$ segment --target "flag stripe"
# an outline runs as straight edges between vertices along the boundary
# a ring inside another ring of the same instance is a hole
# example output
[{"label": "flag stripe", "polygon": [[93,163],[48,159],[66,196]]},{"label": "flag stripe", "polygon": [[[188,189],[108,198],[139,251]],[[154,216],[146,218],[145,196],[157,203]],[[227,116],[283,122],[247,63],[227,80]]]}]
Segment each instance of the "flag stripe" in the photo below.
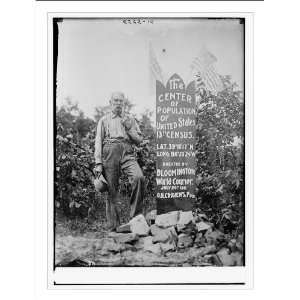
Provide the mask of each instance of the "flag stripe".
[{"label": "flag stripe", "polygon": [[223,84],[219,74],[217,73],[214,66],[212,64],[210,67],[211,72],[215,75],[215,79],[216,79],[218,85],[221,86],[222,89],[223,85]]},{"label": "flag stripe", "polygon": [[223,84],[219,75],[216,71],[214,67],[214,64],[217,60],[215,56],[204,48],[200,51],[200,52],[198,56],[194,58],[191,65],[191,69],[199,75],[201,79],[201,84],[197,83],[197,87],[200,88],[200,86],[204,84],[206,89],[211,91],[213,94],[217,94],[223,88]]},{"label": "flag stripe", "polygon": [[220,84],[218,75],[215,73],[209,68],[206,72],[207,77],[212,81],[212,83],[215,88],[215,89],[219,89],[220,88]]},{"label": "flag stripe", "polygon": [[153,49],[151,43],[149,46],[149,57],[150,69],[151,73],[155,80],[159,80],[159,81],[163,82],[163,80],[162,71],[160,66],[157,60]]},{"label": "flag stripe", "polygon": [[208,89],[214,91],[214,93],[218,86],[214,81],[212,74],[209,74],[207,70],[203,70],[198,64],[197,62],[196,64],[197,68],[198,66],[199,72],[204,82]]}]

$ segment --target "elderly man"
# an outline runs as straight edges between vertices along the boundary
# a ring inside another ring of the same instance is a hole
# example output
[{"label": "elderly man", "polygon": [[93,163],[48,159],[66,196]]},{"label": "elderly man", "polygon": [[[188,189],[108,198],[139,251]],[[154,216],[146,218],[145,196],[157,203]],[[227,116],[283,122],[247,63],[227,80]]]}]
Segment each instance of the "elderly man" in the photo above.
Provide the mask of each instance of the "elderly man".
[{"label": "elderly man", "polygon": [[119,197],[118,189],[119,185],[120,172],[123,171],[127,176],[132,187],[132,191],[130,199],[130,218],[142,213],[144,185],[144,179],[142,171],[135,158],[132,144],[140,144],[143,138],[138,125],[135,119],[124,112],[125,97],[123,93],[119,92],[113,92],[111,98],[110,103],[111,107],[111,111],[99,120],[95,142],[95,173],[98,179],[102,173],[107,182],[109,195],[106,204],[106,213],[109,230],[115,230],[120,224],[119,214],[117,204]]}]

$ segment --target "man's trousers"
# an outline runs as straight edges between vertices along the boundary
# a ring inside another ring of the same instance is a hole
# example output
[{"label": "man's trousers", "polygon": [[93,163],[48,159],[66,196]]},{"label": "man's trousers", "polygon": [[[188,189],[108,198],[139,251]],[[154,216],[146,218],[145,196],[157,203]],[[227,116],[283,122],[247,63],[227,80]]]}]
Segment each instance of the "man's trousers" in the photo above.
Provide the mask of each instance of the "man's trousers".
[{"label": "man's trousers", "polygon": [[143,213],[143,204],[144,184],[145,180],[142,171],[135,158],[133,148],[128,142],[114,142],[112,143],[105,143],[103,149],[102,157],[103,161],[103,172],[108,184],[108,198],[106,202],[106,214],[109,228],[112,230],[116,228],[120,224],[119,211],[117,205],[119,198],[119,182],[121,171],[127,176],[132,189],[130,200],[130,218],[142,213]]}]

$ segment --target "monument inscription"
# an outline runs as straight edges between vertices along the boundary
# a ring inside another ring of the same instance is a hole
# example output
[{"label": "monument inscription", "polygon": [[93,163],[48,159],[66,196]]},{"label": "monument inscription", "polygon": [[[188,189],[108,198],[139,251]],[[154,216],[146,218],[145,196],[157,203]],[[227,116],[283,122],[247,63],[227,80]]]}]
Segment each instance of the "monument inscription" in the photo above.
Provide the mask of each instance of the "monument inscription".
[{"label": "monument inscription", "polygon": [[175,74],[167,81],[166,88],[160,81],[156,81],[156,140],[157,160],[156,164],[157,168],[156,178],[157,188],[157,213],[160,214],[176,210],[181,210],[186,211],[192,209],[194,199],[196,159],[195,158],[195,142],[196,120],[195,91],[194,82],[192,82],[186,87],[183,81],[179,75]]}]

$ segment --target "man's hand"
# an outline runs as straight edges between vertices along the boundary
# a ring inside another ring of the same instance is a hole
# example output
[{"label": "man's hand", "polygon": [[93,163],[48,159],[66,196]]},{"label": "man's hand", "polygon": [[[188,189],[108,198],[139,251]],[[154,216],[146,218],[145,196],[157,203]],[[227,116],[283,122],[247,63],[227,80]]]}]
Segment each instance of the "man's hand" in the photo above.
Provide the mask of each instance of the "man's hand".
[{"label": "man's hand", "polygon": [[103,171],[103,167],[102,164],[97,164],[94,169],[95,176],[98,178],[100,177]]},{"label": "man's hand", "polygon": [[124,126],[127,131],[131,129],[132,125],[132,121],[128,116],[126,117],[122,120],[123,127]]}]

